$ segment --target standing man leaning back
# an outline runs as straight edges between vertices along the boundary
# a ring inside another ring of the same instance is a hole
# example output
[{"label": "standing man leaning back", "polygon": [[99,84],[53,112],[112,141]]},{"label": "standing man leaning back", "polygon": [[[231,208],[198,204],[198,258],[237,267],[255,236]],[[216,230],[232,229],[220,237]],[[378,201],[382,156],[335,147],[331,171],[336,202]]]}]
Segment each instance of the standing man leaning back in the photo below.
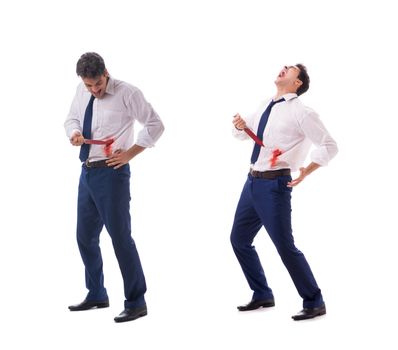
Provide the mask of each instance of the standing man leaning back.
[{"label": "standing man leaning back", "polygon": [[[113,320],[117,322],[130,321],[148,314],[144,295],[146,291],[146,282],[135,243],[131,235],[130,200],[130,172],[129,161],[147,148],[153,146],[162,134],[164,129],[162,121],[139,89],[127,83],[111,77],[101,56],[93,52],[89,52],[82,55],[77,63],[76,73],[82,80],[78,87],[64,126],[68,137],[72,145],[80,147],[80,159],[82,166],[78,191],[77,236],[78,245],[85,269],[85,280],[88,293],[84,301],[79,304],[69,306],[70,311],[79,311],[109,306],[108,294],[104,286],[103,265],[99,241],[99,237],[104,225],[110,236],[123,278],[125,298],[124,311]],[[143,126],[134,144],[134,128],[135,120]],[[106,144],[89,144],[90,140],[98,140]]]},{"label": "standing man leaning back", "polygon": [[[293,66],[285,66],[275,80],[277,91],[273,98],[265,101],[254,115],[244,119],[238,113],[233,120],[235,137],[248,140],[247,128],[253,131],[258,138],[252,151],[250,171],[237,207],[231,234],[231,243],[249,285],[253,292],[251,301],[246,305],[237,307],[239,311],[247,311],[275,305],[273,291],[268,285],[263,269],[253,243],[254,238],[263,225],[266,229],[292,279],[299,294],[303,300],[303,310],[291,317],[295,320],[302,320],[324,315],[326,310],[322,294],[308,263],[302,252],[296,248],[291,227],[291,190],[320,166],[326,166],[338,151],[336,143],[321,122],[316,112],[304,105],[298,97],[308,90],[310,80],[305,66],[301,64]],[[315,147],[311,154],[311,163],[305,167],[301,167],[312,143]],[[291,172],[300,170],[299,176],[292,181]]]}]

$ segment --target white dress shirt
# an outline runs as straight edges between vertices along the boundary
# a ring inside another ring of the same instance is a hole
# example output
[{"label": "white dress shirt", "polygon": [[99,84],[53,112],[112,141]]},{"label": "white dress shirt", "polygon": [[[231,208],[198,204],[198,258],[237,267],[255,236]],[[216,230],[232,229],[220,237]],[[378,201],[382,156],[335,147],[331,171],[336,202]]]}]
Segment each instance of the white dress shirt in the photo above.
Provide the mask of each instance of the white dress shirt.
[{"label": "white dress shirt", "polygon": [[[337,154],[338,150],[336,143],[327,130],[319,118],[318,114],[310,108],[304,105],[297,97],[296,93],[290,93],[283,96],[286,101],[275,104],[272,108],[263,136],[263,142],[266,147],[261,147],[258,159],[251,167],[253,170],[260,171],[274,170],[286,168],[296,171],[303,165],[312,144],[316,147],[310,154],[311,161],[324,167]],[[270,99],[263,102],[255,113],[246,117],[241,117],[246,121],[246,125],[256,134],[261,117],[271,100]],[[244,132],[233,128],[233,132],[236,137],[240,139],[247,139],[250,137]],[[282,153],[278,158],[274,166],[272,166],[271,162],[273,151],[279,149]]]},{"label": "white dress shirt", "polygon": [[[137,88],[125,82],[110,77],[107,84],[106,91],[102,98],[95,98],[93,106],[92,133],[91,139],[102,140],[106,140],[111,138],[115,140],[111,147],[113,152],[119,149],[126,150],[130,148],[134,143],[134,124],[136,120],[143,125],[137,136],[136,144],[145,148],[152,147],[164,131],[164,126],[158,115],[151,106],[145,99],[141,91]],[[71,138],[74,133],[78,132],[82,133],[85,111],[90,99],[91,94],[82,82],[78,85],[76,93],[71,105],[70,111],[64,124],[65,130],[68,137]],[[106,158],[103,145],[90,145],[89,161],[96,161]]]}]

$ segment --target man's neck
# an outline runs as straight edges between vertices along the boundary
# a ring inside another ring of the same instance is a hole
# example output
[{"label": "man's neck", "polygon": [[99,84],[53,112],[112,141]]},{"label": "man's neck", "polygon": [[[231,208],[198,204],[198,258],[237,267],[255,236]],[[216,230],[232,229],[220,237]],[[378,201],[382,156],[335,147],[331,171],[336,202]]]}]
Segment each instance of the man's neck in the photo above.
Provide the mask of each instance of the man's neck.
[{"label": "man's neck", "polygon": [[296,91],[293,91],[281,88],[278,88],[276,94],[273,99],[274,100],[278,100],[283,96],[289,93],[296,93]]}]

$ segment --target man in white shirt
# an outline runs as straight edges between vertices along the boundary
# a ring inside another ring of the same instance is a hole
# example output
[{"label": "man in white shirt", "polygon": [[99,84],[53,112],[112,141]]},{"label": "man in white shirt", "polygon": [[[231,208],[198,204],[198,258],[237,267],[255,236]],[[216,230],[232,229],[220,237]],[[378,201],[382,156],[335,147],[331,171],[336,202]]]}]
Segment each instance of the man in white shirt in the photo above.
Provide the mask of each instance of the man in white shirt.
[{"label": "man in white shirt", "polygon": [[[249,139],[249,136],[255,140],[251,161],[250,173],[243,189],[236,211],[231,236],[231,242],[235,253],[250,287],[253,291],[252,300],[246,305],[237,307],[239,311],[246,311],[275,306],[273,293],[267,282],[265,275],[255,248],[252,244],[255,236],[263,225],[266,229],[293,281],[299,294],[303,300],[303,309],[291,318],[295,320],[309,319],[326,314],[326,308],[322,295],[304,255],[295,247],[291,224],[291,188],[297,185],[316,169],[327,164],[338,153],[337,145],[313,110],[304,105],[297,97],[308,90],[310,80],[305,66],[301,64],[293,66],[285,66],[275,80],[277,92],[273,99],[264,101],[257,112],[245,119],[238,114],[233,118],[234,134],[238,139]],[[315,147],[311,154],[311,163],[306,167],[301,167],[312,143]],[[301,172],[296,179],[292,180],[290,173],[297,170]]]},{"label": "man in white shirt", "polygon": [[[162,134],[164,129],[162,121],[139,89],[125,82],[114,79],[110,76],[100,55],[90,52],[82,55],[77,63],[76,70],[77,74],[82,80],[78,87],[64,126],[68,137],[72,145],[81,147],[79,156],[82,163],[78,194],[77,239],[80,252],[85,268],[86,285],[88,293],[84,301],[79,304],[69,306],[70,311],[77,311],[108,307],[109,303],[107,292],[104,286],[102,259],[99,243],[99,236],[104,225],[110,235],[123,278],[125,296],[124,309],[121,314],[115,317],[115,322],[125,322],[147,315],[147,309],[144,295],[146,291],[145,279],[137,249],[131,234],[131,221],[129,209],[130,201],[130,172],[129,161],[148,147],[152,147]],[[134,143],[134,124],[136,120],[143,126]]]}]

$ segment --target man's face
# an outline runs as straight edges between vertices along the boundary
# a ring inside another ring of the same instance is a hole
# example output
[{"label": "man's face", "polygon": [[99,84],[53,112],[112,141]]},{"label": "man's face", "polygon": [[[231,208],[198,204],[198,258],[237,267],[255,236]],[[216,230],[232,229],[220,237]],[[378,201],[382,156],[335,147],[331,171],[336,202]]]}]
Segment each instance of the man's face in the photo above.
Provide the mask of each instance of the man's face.
[{"label": "man's face", "polygon": [[278,86],[284,87],[292,92],[296,92],[298,88],[302,83],[298,78],[299,72],[300,74],[300,70],[298,67],[294,66],[284,66],[283,68],[278,75],[274,83]]},{"label": "man's face", "polygon": [[93,95],[97,98],[101,98],[105,93],[108,80],[108,74],[106,70],[105,70],[104,74],[95,78],[82,78],[83,81],[86,87],[92,95]]}]

